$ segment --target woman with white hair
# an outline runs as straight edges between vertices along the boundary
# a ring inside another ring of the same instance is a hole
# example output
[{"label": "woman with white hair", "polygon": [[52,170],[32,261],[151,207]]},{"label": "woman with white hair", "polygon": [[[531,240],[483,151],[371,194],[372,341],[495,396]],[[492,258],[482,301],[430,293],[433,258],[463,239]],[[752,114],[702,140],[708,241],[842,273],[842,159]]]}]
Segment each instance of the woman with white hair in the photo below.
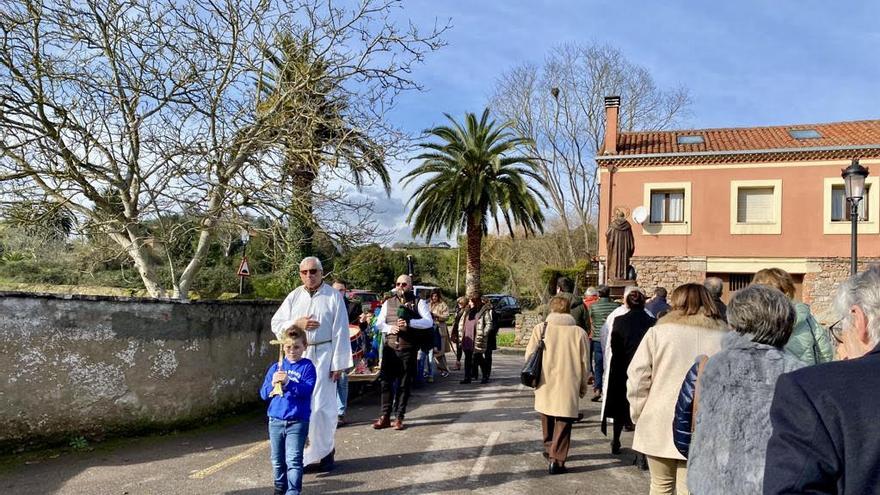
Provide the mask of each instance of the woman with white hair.
[{"label": "woman with white hair", "polygon": [[[805,363],[783,350],[792,333],[796,317],[795,307],[784,293],[768,285],[752,285],[735,293],[727,308],[728,323],[734,331],[723,336],[720,351],[709,359],[699,377],[696,421],[688,457],[687,485],[690,491],[697,494],[711,493],[724,494],[760,494],[762,490],[764,462],[767,442],[771,433],[769,411],[777,379],[780,375],[804,367]],[[693,387],[691,372],[681,392]]]}]

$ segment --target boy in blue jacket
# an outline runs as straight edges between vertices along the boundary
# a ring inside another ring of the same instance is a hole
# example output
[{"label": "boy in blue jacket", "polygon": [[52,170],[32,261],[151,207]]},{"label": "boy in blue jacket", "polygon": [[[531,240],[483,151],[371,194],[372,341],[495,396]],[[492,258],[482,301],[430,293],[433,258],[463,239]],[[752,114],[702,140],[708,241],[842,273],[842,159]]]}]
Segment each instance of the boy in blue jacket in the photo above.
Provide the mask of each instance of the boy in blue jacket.
[{"label": "boy in blue jacket", "polygon": [[[312,362],[302,356],[307,344],[305,332],[296,325],[286,331],[286,337],[283,341],[284,358],[278,363],[273,363],[267,371],[260,393],[261,397],[269,402],[267,414],[270,445],[270,456],[274,473],[274,495],[297,495],[301,493],[303,469],[303,452],[309,429],[309,422],[311,411],[311,400],[316,381],[316,370]],[[282,394],[270,397],[276,382],[281,385]]]}]

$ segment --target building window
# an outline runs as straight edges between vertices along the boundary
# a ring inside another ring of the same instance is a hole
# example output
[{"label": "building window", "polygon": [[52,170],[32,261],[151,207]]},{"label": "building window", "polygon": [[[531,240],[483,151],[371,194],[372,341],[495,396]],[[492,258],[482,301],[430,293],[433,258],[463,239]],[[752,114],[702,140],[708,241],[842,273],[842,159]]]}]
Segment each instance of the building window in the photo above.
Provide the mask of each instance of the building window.
[{"label": "building window", "polygon": [[733,273],[729,275],[729,291],[732,292],[743,289],[744,288],[751,284],[753,274],[747,274]]},{"label": "building window", "polygon": [[731,181],[730,206],[731,234],[781,234],[782,200],[782,181],[777,179],[762,180]]},{"label": "building window", "polygon": [[774,222],[774,211],[773,207],[774,191],[773,187],[762,187],[758,188],[742,188],[738,189],[737,207],[737,222],[751,224],[769,224]]},{"label": "building window", "polygon": [[691,182],[669,182],[665,183],[644,183],[643,205],[649,209],[650,213],[647,220],[642,224],[642,231],[644,235],[689,235],[691,231]]},{"label": "building window", "polygon": [[[850,235],[851,231],[850,214],[850,206],[845,197],[845,190],[843,179],[839,176],[824,178],[823,234]],[[859,204],[859,234],[880,234],[880,191],[880,177],[870,175],[865,181],[865,193]]]},{"label": "building window", "polygon": [[684,222],[684,199],[685,193],[683,188],[678,190],[651,191],[650,214],[650,219],[651,223],[680,223]]},{"label": "building window", "polygon": [[[833,185],[831,193],[831,222],[851,222],[851,212],[850,203],[846,200],[845,185]],[[864,196],[859,203],[859,222],[866,222],[870,220],[869,215],[870,189],[870,185],[866,183]]]}]

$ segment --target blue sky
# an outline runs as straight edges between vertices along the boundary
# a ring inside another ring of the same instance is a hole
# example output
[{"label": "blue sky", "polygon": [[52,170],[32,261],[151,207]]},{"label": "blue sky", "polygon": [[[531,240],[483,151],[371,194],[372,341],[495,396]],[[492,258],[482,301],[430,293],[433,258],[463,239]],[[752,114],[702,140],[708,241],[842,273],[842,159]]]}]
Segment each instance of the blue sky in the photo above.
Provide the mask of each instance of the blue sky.
[{"label": "blue sky", "polygon": [[[427,91],[402,95],[390,117],[393,123],[414,134],[443,121],[443,111],[458,117],[466,111],[479,112],[486,104],[498,75],[526,61],[540,64],[553,47],[568,42],[609,44],[621,50],[631,62],[647,68],[661,89],[683,84],[691,90],[692,104],[681,128],[752,126],[825,122],[880,118],[880,2],[820,1],[739,1],[727,2],[675,1],[417,0],[406,2],[398,16],[425,27],[451,18],[453,27],[445,36],[448,46],[430,55],[412,76],[424,85]],[[391,203],[399,204],[409,198],[409,191],[395,190]]]}]

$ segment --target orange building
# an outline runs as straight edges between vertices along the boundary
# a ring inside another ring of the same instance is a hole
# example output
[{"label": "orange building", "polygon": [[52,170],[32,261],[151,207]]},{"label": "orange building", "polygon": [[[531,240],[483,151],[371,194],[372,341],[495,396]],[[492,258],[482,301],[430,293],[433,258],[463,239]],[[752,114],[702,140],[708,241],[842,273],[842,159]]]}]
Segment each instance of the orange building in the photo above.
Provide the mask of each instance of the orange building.
[{"label": "orange building", "polygon": [[[605,234],[613,210],[621,206],[627,213],[642,205],[648,210],[647,219],[639,225],[630,216],[636,248],[631,262],[638,275],[638,284],[649,291],[660,285],[670,290],[684,282],[701,281],[708,276],[719,276],[725,283],[725,295],[748,284],[756,271],[770,266],[785,269],[795,277],[800,299],[812,304],[817,315],[827,311],[837,283],[849,275],[851,224],[840,171],[856,158],[874,173],[866,179],[866,193],[861,205],[858,242],[860,263],[877,262],[880,255],[880,149],[880,120],[766,127],[638,132],[617,131],[619,97],[606,98],[607,130],[602,154],[598,158],[600,186],[599,232]],[[603,264],[606,251],[604,235],[600,235],[599,252]]]}]

